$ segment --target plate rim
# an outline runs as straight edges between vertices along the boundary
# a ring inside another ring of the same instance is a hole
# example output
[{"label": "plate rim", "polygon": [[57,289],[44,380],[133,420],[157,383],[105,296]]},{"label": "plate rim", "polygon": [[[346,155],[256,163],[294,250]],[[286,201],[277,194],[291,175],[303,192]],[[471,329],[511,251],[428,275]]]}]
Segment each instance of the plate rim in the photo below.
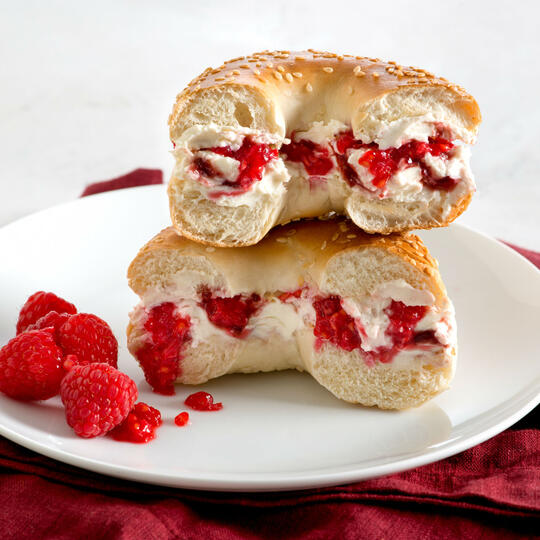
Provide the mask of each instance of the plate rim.
[{"label": "plate rim", "polygon": [[[324,469],[308,469],[296,474],[291,472],[277,472],[261,473],[245,472],[223,473],[215,471],[207,474],[169,474],[135,469],[131,467],[112,464],[61,450],[21,434],[2,424],[0,412],[0,435],[22,446],[47,457],[83,469],[128,481],[177,488],[207,491],[242,492],[269,492],[299,490],[327,487],[360,481],[400,472],[438,461],[466,450],[483,442],[505,430],[523,417],[540,403],[540,375],[512,397],[474,418],[486,417],[473,433],[438,443],[389,462],[366,467],[352,464]],[[66,206],[75,206],[79,204],[90,204],[103,198],[126,196],[123,189],[98,194],[61,203],[20,218],[0,227],[0,240],[13,227],[56,211]],[[533,270],[532,276],[540,277],[540,270],[523,256],[504,243],[480,231],[459,223],[453,223],[450,227],[478,236],[510,255],[516,264],[521,264]],[[151,185],[128,189],[139,191],[162,191],[166,185]]]}]

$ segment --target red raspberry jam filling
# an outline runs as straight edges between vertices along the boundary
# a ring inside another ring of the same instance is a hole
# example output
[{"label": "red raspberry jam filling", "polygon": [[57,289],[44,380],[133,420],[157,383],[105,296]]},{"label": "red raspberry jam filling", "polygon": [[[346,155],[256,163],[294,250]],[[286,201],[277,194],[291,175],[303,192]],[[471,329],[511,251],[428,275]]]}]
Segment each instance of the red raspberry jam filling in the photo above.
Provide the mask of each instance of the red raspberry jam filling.
[{"label": "red raspberry jam filling", "polygon": [[257,294],[253,294],[249,296],[241,295],[237,295],[233,297],[216,297],[208,290],[203,290],[201,294],[201,306],[206,312],[209,320],[216,326],[224,330],[230,335],[234,337],[246,337],[245,329],[251,316],[258,310],[262,303],[261,297]]},{"label": "red raspberry jam filling", "polygon": [[[399,301],[392,300],[390,305],[384,310],[389,319],[389,324],[385,331],[386,335],[391,338],[393,345],[387,348],[383,347],[371,352],[362,351],[366,360],[370,363],[378,362],[389,363],[399,351],[409,347],[416,348],[417,344],[432,345],[439,343],[436,338],[434,332],[430,331],[415,333],[415,328],[418,323],[425,315],[428,310],[428,306],[408,306]],[[341,305],[341,299],[337,296],[331,296],[324,298],[318,297],[313,303],[316,315],[316,320],[314,331],[316,338],[316,347],[321,347],[324,342],[329,342],[347,351],[351,351],[361,347],[363,331],[358,322],[345,312]]]},{"label": "red raspberry jam filling", "polygon": [[294,132],[291,135],[291,143],[281,146],[280,153],[284,155],[285,159],[291,162],[302,163],[307,173],[311,176],[323,176],[327,174],[334,168],[334,164],[332,160],[329,147],[317,144],[309,140],[294,141]]},{"label": "red raspberry jam filling", "polygon": [[371,182],[378,189],[384,190],[391,177],[401,168],[416,166],[420,168],[422,176],[421,181],[427,188],[445,191],[451,191],[457,184],[459,180],[447,176],[442,178],[434,178],[423,160],[426,154],[447,159],[454,145],[452,142],[440,136],[430,137],[427,143],[414,140],[408,142],[397,148],[379,149],[376,143],[365,144],[358,140],[354,139],[352,132],[348,131],[338,135],[335,142],[336,158],[343,175],[351,187],[362,185],[355,171],[347,161],[347,151],[353,149],[365,149],[366,151],[360,158],[358,163],[369,170],[373,178]]},{"label": "red raspberry jam filling", "polygon": [[124,421],[109,433],[115,440],[136,443],[147,443],[155,438],[157,428],[162,425],[161,415],[160,411],[142,402],[135,404],[132,410]]},{"label": "red raspberry jam filling", "polygon": [[184,404],[194,410],[201,411],[214,411],[221,410],[223,407],[222,402],[214,403],[214,399],[212,395],[208,393],[203,391],[199,391],[188,396],[185,401]]},{"label": "red raspberry jam filling", "polygon": [[224,195],[239,195],[249,190],[254,183],[261,180],[263,176],[265,167],[270,161],[278,158],[278,151],[272,148],[268,145],[255,142],[250,136],[245,136],[241,146],[236,151],[229,147],[220,147],[202,148],[198,151],[209,151],[219,155],[235,159],[239,162],[239,173],[237,178],[233,181],[222,177],[220,172],[213,167],[210,161],[202,157],[195,157],[193,164],[193,169],[206,178],[219,180],[220,185],[234,188],[234,191],[227,191],[215,192],[209,195],[214,198]]},{"label": "red raspberry jam filling", "polygon": [[349,351],[359,348],[361,344],[361,340],[353,318],[345,312],[341,306],[341,299],[337,296],[329,296],[331,297],[317,299],[312,303],[316,313],[316,323],[314,329],[314,334],[319,345],[324,341],[328,341],[337,346]]},{"label": "red raspberry jam filling", "polygon": [[174,383],[181,371],[180,363],[182,356],[182,346],[191,340],[190,329],[190,317],[183,317],[177,313],[174,303],[167,302],[151,308],[143,327],[149,334],[150,339],[137,351],[136,355],[142,367],[147,381],[152,387],[155,392],[167,395],[174,395]]}]

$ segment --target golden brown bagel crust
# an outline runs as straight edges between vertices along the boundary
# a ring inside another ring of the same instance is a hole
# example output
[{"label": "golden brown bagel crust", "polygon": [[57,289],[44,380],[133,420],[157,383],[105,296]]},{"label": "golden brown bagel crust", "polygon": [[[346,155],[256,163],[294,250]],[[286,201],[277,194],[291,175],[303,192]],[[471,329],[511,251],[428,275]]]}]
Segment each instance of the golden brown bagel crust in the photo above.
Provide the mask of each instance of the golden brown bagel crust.
[{"label": "golden brown bagel crust", "polygon": [[[172,254],[187,258],[204,258],[224,275],[242,273],[244,292],[274,293],[276,289],[266,288],[261,280],[261,272],[275,273],[299,286],[310,277],[320,276],[329,263],[335,256],[344,252],[373,248],[381,249],[396,256],[406,264],[412,266],[417,274],[415,286],[430,290],[438,303],[446,297],[446,291],[438,270],[438,263],[430,254],[420,238],[412,234],[368,235],[343,218],[327,220],[305,220],[274,228],[259,244],[241,248],[209,248],[181,236],[171,227],[165,229],[143,246],[129,267],[127,276],[130,286],[137,295],[143,296],[156,285],[155,276],[149,276],[148,260],[154,260],[158,262],[155,268],[161,269],[163,280],[168,272],[174,272],[180,268],[164,269],[163,263]],[[230,294],[238,294],[236,289]]]},{"label": "golden brown bagel crust", "polygon": [[476,100],[461,87],[422,69],[409,66],[402,66],[394,62],[384,62],[379,59],[348,55],[341,55],[309,49],[301,52],[281,51],[266,51],[229,60],[217,69],[208,68],[191,82],[177,97],[172,113],[169,118],[170,134],[173,140],[184,131],[182,117],[196,97],[206,91],[222,87],[249,87],[264,96],[265,100],[279,100],[283,105],[292,94],[318,95],[321,90],[327,90],[329,86],[335,86],[339,92],[339,99],[349,119],[360,121],[366,106],[388,94],[415,88],[437,87],[454,95],[454,108],[468,120],[466,128],[475,134],[481,119],[480,111]]}]

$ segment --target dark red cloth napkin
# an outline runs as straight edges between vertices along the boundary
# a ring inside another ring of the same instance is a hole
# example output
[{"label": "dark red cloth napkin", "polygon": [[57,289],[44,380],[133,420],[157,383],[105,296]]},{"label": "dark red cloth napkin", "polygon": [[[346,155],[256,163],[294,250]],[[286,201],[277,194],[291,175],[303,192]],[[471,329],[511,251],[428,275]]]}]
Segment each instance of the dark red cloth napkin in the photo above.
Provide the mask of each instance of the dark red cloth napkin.
[{"label": "dark red cloth napkin", "polygon": [[[202,538],[206,539],[267,538],[343,539],[370,538],[386,539],[403,538],[471,539],[488,538],[531,538],[540,533],[540,432],[539,411],[535,410],[510,429],[487,441],[456,456],[403,473],[343,486],[295,492],[252,494],[203,492],[158,487],[114,479],[56,462],[0,438],[0,539],[46,538],[136,539]],[[110,181],[88,186],[83,195],[114,189],[162,182],[162,171],[138,169],[129,174]],[[540,254],[511,246],[539,267]]]},{"label": "dark red cloth napkin", "polygon": [[126,188],[149,185],[162,184],[163,182],[163,171],[156,169],[151,169],[139,168],[129,173],[113,179],[105,181],[93,183],[87,186],[82,193],[81,197],[92,195],[99,193]]}]

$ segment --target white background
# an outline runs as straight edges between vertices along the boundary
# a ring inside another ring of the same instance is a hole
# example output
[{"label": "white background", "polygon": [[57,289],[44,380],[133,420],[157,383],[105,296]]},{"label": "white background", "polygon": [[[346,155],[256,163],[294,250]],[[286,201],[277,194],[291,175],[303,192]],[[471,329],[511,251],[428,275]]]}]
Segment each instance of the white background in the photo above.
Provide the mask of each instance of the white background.
[{"label": "white background", "polygon": [[224,59],[265,49],[295,49],[312,48],[391,59],[427,69],[462,85],[478,99],[484,119],[472,160],[479,191],[461,222],[525,247],[540,249],[540,186],[539,177],[540,75],[540,1],[390,1],[267,1],[263,2],[207,1],[4,1],[0,1],[0,98],[0,225],[32,212],[77,197],[87,183],[120,175],[138,167],[162,168],[167,176],[172,164],[166,121],[176,94],[207,66],[219,66]]}]

